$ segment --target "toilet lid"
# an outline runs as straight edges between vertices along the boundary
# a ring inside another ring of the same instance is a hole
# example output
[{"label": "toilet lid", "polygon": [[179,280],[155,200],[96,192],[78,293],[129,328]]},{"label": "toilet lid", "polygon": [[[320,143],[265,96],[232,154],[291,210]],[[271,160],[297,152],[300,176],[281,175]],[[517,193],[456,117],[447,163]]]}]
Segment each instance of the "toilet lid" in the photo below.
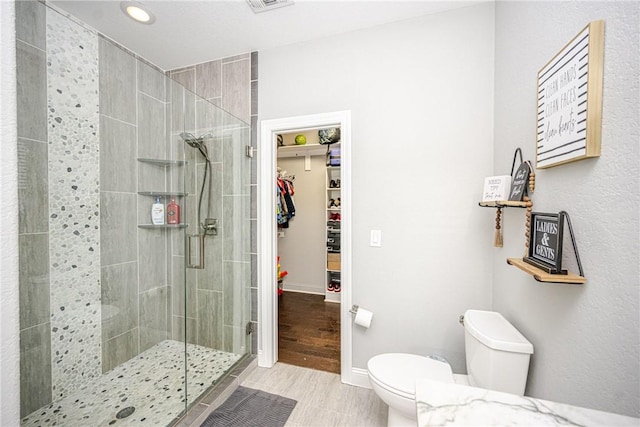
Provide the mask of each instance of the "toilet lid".
[{"label": "toilet lid", "polygon": [[449,364],[426,357],[412,354],[394,353],[389,353],[375,356],[368,361],[368,369],[369,373],[377,382],[386,385],[389,389],[394,389],[403,393],[413,395],[415,394],[415,384],[417,379],[428,379],[448,383],[453,383],[453,374]]}]

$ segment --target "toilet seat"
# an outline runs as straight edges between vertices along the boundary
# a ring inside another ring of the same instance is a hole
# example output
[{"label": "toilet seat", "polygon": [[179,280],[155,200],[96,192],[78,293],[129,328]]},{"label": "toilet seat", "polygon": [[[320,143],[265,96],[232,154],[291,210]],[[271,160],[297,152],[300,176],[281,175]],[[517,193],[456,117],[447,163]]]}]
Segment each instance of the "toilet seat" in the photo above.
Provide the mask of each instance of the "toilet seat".
[{"label": "toilet seat", "polygon": [[417,379],[425,378],[446,383],[454,383],[453,374],[450,366],[448,363],[417,355],[401,353],[388,353],[375,356],[368,361],[368,370],[371,380],[376,382],[379,386],[394,394],[413,400],[415,396],[415,383]]}]

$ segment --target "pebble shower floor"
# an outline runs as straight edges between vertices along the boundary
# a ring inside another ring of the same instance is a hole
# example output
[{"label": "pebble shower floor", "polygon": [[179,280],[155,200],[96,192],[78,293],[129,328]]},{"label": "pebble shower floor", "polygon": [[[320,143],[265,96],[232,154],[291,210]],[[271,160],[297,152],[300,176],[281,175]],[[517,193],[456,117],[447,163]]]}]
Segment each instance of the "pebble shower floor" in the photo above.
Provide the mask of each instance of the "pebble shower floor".
[{"label": "pebble shower floor", "polygon": [[[21,426],[59,426],[72,427],[134,425],[160,426],[169,424],[185,407],[184,358],[185,343],[176,341],[165,340],[98,378],[86,381],[86,385],[67,397],[37,410],[22,419]],[[188,363],[187,371],[188,379],[188,400],[195,399],[239,360],[242,356],[187,343]],[[118,419],[115,414],[129,407],[135,407],[135,411],[126,418]]]}]

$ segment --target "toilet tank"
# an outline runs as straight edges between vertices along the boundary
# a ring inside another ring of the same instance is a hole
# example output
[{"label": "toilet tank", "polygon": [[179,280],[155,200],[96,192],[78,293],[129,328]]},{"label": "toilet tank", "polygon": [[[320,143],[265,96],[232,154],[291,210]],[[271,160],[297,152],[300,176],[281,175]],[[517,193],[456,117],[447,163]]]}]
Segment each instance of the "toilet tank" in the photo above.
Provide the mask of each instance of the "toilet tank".
[{"label": "toilet tank", "polygon": [[533,352],[533,346],[523,335],[500,314],[496,312],[476,310],[467,310],[464,315],[466,363],[469,383],[473,386],[520,395],[524,394],[528,372],[530,356]]}]

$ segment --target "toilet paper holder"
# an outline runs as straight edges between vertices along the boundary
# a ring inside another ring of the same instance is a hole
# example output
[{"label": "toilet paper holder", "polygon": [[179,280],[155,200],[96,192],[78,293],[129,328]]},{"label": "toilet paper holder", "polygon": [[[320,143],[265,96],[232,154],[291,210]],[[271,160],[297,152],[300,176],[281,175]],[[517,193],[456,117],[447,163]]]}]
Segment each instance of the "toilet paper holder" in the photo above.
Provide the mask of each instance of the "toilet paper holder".
[{"label": "toilet paper holder", "polygon": [[367,329],[371,326],[372,319],[373,317],[373,313],[363,308],[361,308],[357,305],[353,305],[349,312],[353,315],[354,319],[354,324]]}]

